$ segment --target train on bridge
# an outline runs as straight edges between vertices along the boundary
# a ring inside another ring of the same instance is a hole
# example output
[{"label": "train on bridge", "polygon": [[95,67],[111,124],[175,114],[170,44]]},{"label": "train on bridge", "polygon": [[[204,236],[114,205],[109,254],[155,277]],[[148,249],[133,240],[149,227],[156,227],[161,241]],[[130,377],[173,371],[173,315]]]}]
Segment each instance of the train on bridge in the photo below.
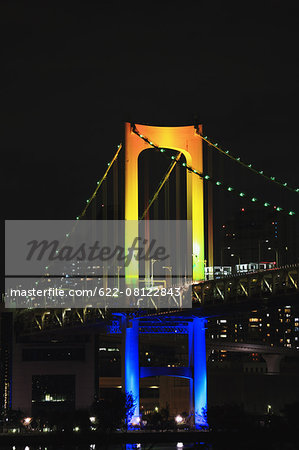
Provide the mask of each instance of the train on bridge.
[{"label": "train on bridge", "polygon": [[251,262],[249,263],[245,263],[239,264],[232,266],[218,266],[210,267],[212,266],[205,267],[205,279],[207,280],[215,278],[220,278],[226,276],[230,276],[234,274],[241,274],[255,272],[261,270],[268,270],[276,268],[276,262]]}]

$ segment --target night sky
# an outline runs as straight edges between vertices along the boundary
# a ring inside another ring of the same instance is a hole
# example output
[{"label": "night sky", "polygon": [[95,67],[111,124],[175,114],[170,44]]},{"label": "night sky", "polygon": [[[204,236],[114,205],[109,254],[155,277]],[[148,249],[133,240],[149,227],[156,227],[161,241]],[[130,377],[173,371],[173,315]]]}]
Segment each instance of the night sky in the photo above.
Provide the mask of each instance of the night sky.
[{"label": "night sky", "polygon": [[[205,134],[246,161],[296,186],[298,182],[298,3],[294,1],[273,1],[262,2],[162,1],[160,5],[149,2],[45,2],[24,2],[2,1],[0,16],[3,54],[1,63],[6,80],[1,85],[2,170],[5,180],[4,210],[6,219],[72,219],[81,211],[123,136],[123,122],[128,121],[158,125],[192,124],[195,120],[203,124]],[[216,164],[222,168],[222,176],[244,185],[254,194],[276,192],[279,200],[298,210],[298,195],[273,188],[254,175],[246,174],[233,162],[223,163],[219,160]]]}]

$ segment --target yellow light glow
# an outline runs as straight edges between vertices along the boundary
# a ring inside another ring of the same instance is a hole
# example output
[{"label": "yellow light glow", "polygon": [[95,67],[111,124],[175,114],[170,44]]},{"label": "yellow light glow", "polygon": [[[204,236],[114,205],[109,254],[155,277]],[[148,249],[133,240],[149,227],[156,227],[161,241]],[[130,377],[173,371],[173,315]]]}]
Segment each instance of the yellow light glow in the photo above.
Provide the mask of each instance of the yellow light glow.
[{"label": "yellow light glow", "polygon": [[[170,149],[176,150],[183,153],[186,159],[186,163],[199,173],[203,173],[203,163],[202,140],[196,132],[194,126],[170,127],[159,127],[136,124],[139,133],[165,150]],[[125,123],[125,220],[128,221],[128,231],[126,228],[125,247],[129,248],[131,242],[133,233],[138,237],[138,230],[136,226],[138,219],[138,156],[149,146],[137,135],[133,131],[130,123]],[[193,264],[193,281],[198,281],[204,279],[204,211],[203,180],[195,173],[188,171],[186,172],[187,184],[187,220],[192,220]],[[126,268],[125,275],[127,281],[131,284],[137,282],[138,278],[138,263],[136,264],[131,264]],[[202,133],[202,127],[199,125],[199,133]],[[134,221],[130,225],[130,221]]]}]

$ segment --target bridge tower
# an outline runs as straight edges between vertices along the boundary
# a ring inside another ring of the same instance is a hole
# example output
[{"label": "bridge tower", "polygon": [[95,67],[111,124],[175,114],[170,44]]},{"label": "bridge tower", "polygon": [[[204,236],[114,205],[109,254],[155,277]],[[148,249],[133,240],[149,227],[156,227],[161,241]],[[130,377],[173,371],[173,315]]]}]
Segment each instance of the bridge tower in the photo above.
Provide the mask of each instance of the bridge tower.
[{"label": "bridge tower", "polygon": [[[136,124],[136,127],[141,135],[145,136],[156,145],[166,150],[176,150],[180,152],[185,156],[187,165],[191,167],[201,174],[203,171],[203,160],[202,141],[198,133],[202,131],[199,124],[197,129],[193,126],[164,127]],[[138,236],[138,230],[137,226],[138,216],[138,157],[145,149],[150,147],[134,131],[133,126],[129,123],[125,123],[125,221],[134,221],[128,224],[126,231],[126,249],[128,243],[132,242],[132,237]],[[204,279],[204,208],[203,181],[199,176],[187,170],[187,220],[192,220],[192,247],[193,269],[193,281],[198,281]],[[132,284],[136,284],[138,279],[138,263],[136,260],[135,265],[131,264],[126,270],[126,280]]]},{"label": "bridge tower", "polygon": [[[195,318],[190,325],[188,330],[189,352],[189,367],[185,369],[186,373],[179,375],[190,379],[190,408],[194,413],[194,420],[196,429],[207,424],[203,412],[206,408],[207,401],[206,368],[205,333],[204,319]],[[199,134],[203,130],[201,126],[160,127],[137,124],[135,126],[139,133],[164,150],[175,150],[182,153],[186,159],[186,164],[194,169],[199,173],[203,173],[203,156],[202,141]],[[125,235],[127,249],[138,234],[138,157],[146,149],[151,147],[135,132],[131,123],[125,123],[125,210],[126,230]],[[186,175],[187,209],[187,220],[192,221],[192,247],[189,252],[192,253],[193,281],[204,280],[204,207],[203,180],[193,172],[187,171]],[[132,394],[135,401],[133,417],[128,418],[130,425],[137,424],[139,416],[139,379],[144,376],[145,369],[139,367],[138,343],[139,328],[137,319],[129,320],[124,317],[122,324],[124,365],[123,366],[123,386],[125,391]],[[138,261],[132,262],[126,269],[125,277],[127,284],[138,285]],[[160,368],[161,372],[156,374],[172,375],[167,368]],[[150,373],[154,374],[154,368]]]}]

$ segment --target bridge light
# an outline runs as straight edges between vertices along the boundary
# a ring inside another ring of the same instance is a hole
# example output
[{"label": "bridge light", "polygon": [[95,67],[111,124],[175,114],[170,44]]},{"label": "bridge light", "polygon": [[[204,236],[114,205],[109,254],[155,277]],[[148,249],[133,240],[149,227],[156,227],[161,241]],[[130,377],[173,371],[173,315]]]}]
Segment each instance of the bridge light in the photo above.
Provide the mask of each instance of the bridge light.
[{"label": "bridge light", "polygon": [[289,211],[289,215],[292,215],[290,216],[295,215],[295,212],[293,211]]},{"label": "bridge light", "polygon": [[216,185],[220,186],[222,183],[220,181],[216,181]]},{"label": "bridge light", "polygon": [[237,157],[236,160],[239,161],[240,161],[240,157]]},{"label": "bridge light", "polygon": [[287,186],[287,185],[286,181],[284,184],[283,182],[283,186]]},{"label": "bridge light", "polygon": [[160,151],[161,152],[165,152],[165,149],[161,148]]},{"label": "bridge light", "polygon": [[278,206],[276,209],[278,210],[276,211],[282,211],[284,209]]},{"label": "bridge light", "polygon": [[208,180],[209,178],[210,180],[210,176],[209,175],[205,175],[204,178]]},{"label": "bridge light", "polygon": [[256,202],[257,200],[258,199],[254,197],[251,199],[252,202]]},{"label": "bridge light", "polygon": [[240,192],[239,196],[242,197],[246,196],[245,195],[245,193],[241,192]]},{"label": "bridge light", "polygon": [[229,154],[229,151],[227,150],[224,152],[227,154]]},{"label": "bridge light", "polygon": [[227,189],[228,191],[232,191],[233,189],[234,188],[229,186]]},{"label": "bridge light", "polygon": [[260,172],[259,170],[259,174],[263,174],[264,173],[262,169]]},{"label": "bridge light", "polygon": [[252,166],[252,164],[248,164],[248,167],[251,168]]},{"label": "bridge light", "polygon": [[23,419],[24,426],[25,425],[29,425],[32,421],[32,417],[27,417]]},{"label": "bridge light", "polygon": [[178,424],[182,423],[183,419],[184,418],[180,415],[177,415],[175,418],[176,423]]},{"label": "bridge light", "polygon": [[186,163],[182,163],[182,166],[186,167]]},{"label": "bridge light", "polygon": [[275,177],[270,177],[270,178],[273,182],[275,179]]}]

